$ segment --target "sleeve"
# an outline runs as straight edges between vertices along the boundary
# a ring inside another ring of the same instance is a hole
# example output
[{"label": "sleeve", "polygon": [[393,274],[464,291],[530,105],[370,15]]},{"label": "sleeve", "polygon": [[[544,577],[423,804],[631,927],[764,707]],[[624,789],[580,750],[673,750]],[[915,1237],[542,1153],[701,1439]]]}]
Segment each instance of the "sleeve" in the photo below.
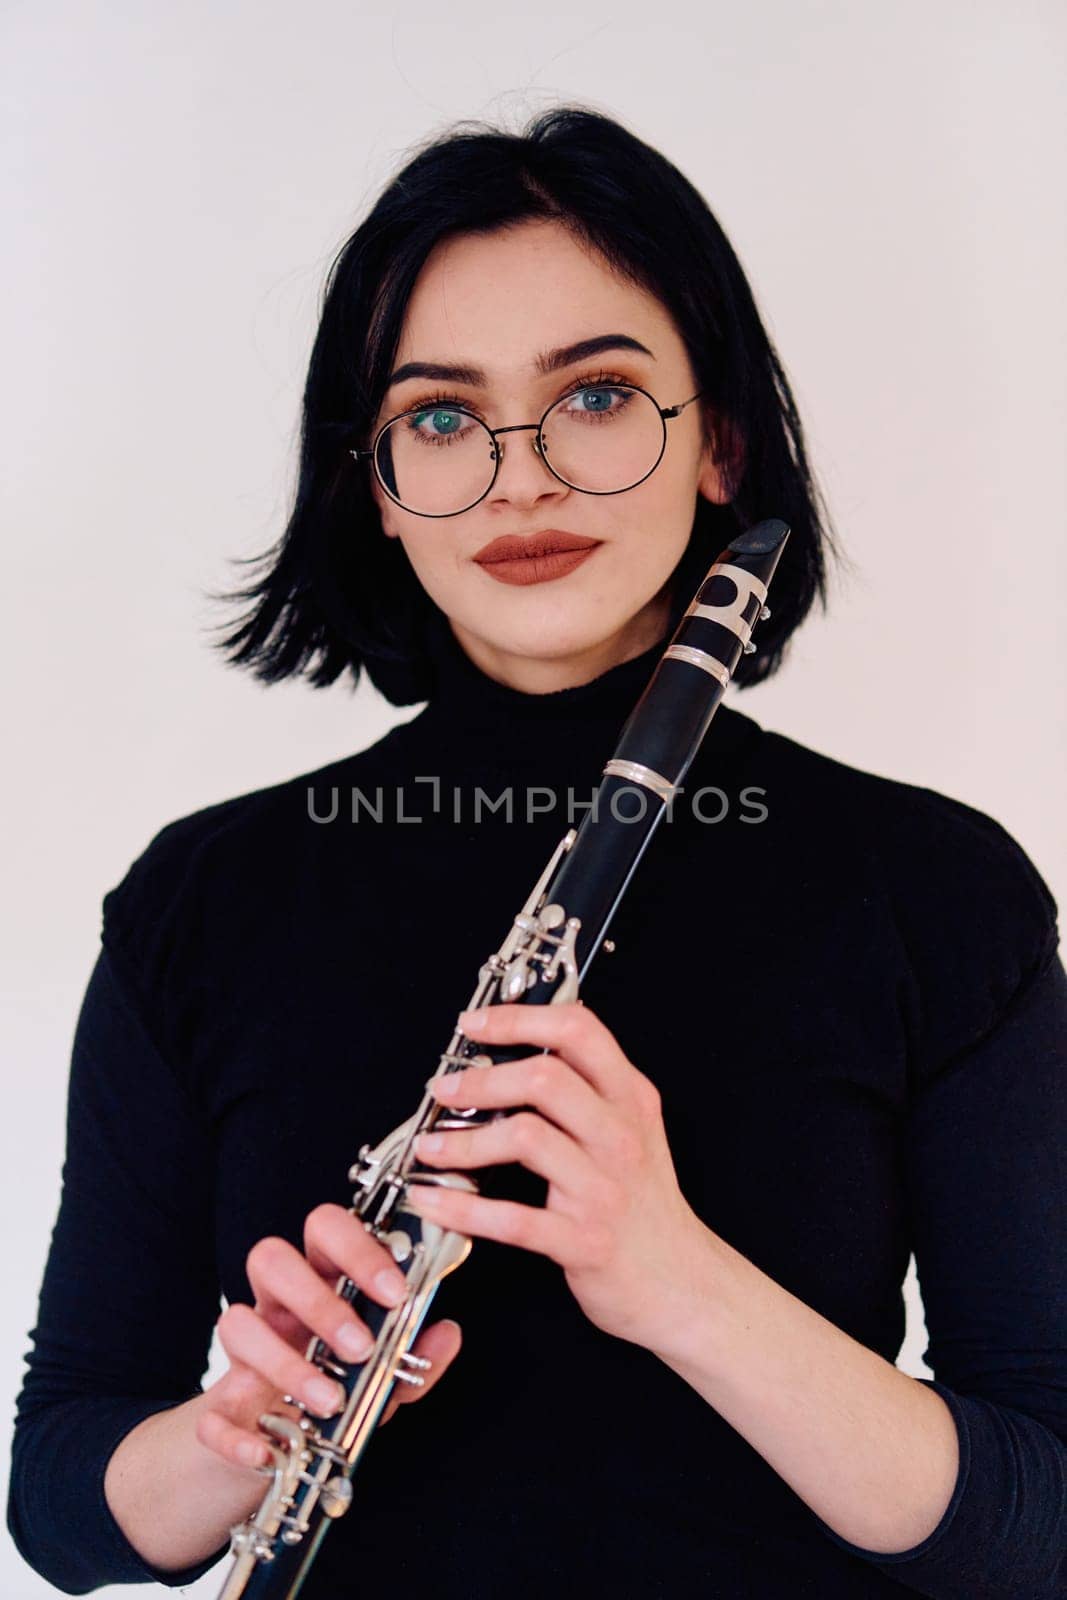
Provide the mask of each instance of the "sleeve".
[{"label": "sleeve", "polygon": [[[939,1525],[913,1549],[889,1554],[856,1547],[822,1524],[832,1541],[930,1600],[1063,1600],[1067,1593],[1067,975],[1056,951],[1056,906],[1046,886],[1011,836],[1001,835],[1011,847],[1009,872],[1023,917],[1008,916],[998,894],[999,917],[982,912],[983,890],[971,882],[978,906],[963,939],[970,970],[947,984],[958,1028],[962,1028],[957,999],[984,977],[983,995],[997,994],[997,1015],[983,1011],[972,1041],[924,1069],[907,1115],[903,1158],[913,1243],[928,1332],[925,1358],[935,1377],[920,1380],[940,1394],[952,1414],[959,1438],[959,1469],[953,1493]],[[951,1031],[930,1006],[931,1029],[944,1041]],[[976,952],[982,941],[1001,956],[982,966]]]},{"label": "sleeve", "polygon": [[122,951],[104,942],[89,981],[76,1025],[70,1069],[61,1198],[42,1281],[33,1345],[16,1406],[7,1519],[16,1546],[31,1567],[65,1594],[83,1594],[106,1583],[155,1581],[170,1587],[188,1583],[209,1569],[224,1551],[183,1571],[163,1572],[146,1563],[129,1543],[109,1509],[102,1486],[108,1460],[123,1437],[141,1420],[198,1394],[221,1297],[214,1264],[211,1137],[146,1029]]}]

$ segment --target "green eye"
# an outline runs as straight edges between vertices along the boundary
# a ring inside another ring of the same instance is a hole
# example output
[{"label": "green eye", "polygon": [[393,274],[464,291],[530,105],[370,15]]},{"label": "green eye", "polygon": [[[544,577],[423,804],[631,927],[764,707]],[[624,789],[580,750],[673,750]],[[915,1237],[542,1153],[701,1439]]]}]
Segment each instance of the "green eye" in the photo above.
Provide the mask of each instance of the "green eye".
[{"label": "green eye", "polygon": [[428,417],[432,418],[435,426],[443,432],[454,431],[460,420],[458,414],[451,411],[437,410],[420,413],[414,420],[417,427]]}]

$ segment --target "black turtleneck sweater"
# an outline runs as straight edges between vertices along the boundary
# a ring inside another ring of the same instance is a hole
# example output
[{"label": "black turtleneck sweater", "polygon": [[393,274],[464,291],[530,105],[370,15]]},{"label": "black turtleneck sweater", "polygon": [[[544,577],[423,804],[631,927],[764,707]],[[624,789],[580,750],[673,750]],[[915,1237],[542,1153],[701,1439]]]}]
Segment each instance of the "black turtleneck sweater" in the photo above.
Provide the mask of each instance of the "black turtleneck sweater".
[{"label": "black turtleneck sweater", "polygon": [[[1019,845],[990,817],[935,792],[863,773],[810,750],[723,706],[635,874],[581,992],[634,1063],[658,1084],[681,1190],[705,1223],[789,1291],[891,1362],[904,1335],[902,1280],[914,1250],[930,1334],[926,1357],[960,1434],[959,1480],[939,1527],[916,1548],[887,1556],[843,1542],[690,1386],[648,1351],[595,1329],[548,1258],[482,1239],[440,1289],[431,1315],[461,1322],[465,1347],[435,1391],[376,1434],[354,1478],[355,1503],[321,1546],[303,1600],[383,1593],[480,1600],[528,1592],[768,1600],[920,1594],[939,1600],[1052,1600],[1067,1593],[1067,995],[1050,893]],[[251,1302],[245,1256],[266,1233],[301,1243],[303,1217],[322,1200],[350,1204],[349,1164],[414,1110],[486,956],[497,948],[559,839],[587,801],[663,645],[570,690],[534,697],[491,681],[443,630],[437,630],[437,688],[427,707],[366,750],[311,773],[212,806],[164,826],[103,901],[102,945],[75,1029],[62,1192],[15,1429],[8,1526],[27,1561],[67,1594],[128,1580],[186,1584],[213,1564],[160,1574],[136,1555],[109,1512],[101,1486],[108,1457],[135,1423],[198,1392],[220,1299]]]}]

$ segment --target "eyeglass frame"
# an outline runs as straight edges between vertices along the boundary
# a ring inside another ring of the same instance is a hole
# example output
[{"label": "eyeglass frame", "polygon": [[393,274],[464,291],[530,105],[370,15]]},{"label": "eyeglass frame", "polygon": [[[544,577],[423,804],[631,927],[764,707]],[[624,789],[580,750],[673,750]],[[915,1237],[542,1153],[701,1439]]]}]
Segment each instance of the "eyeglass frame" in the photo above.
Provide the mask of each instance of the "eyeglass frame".
[{"label": "eyeglass frame", "polygon": [[[703,395],[705,391],[699,391],[687,400],[668,407],[661,407],[655,397],[638,384],[605,382],[601,384],[584,384],[550,404],[536,423],[509,425],[491,430],[478,415],[461,405],[414,405],[386,420],[377,431],[370,447],[363,449],[349,447],[348,453],[358,460],[370,458],[377,478],[383,490],[395,504],[410,514],[437,519],[462,514],[481,502],[490,493],[496,482],[505,447],[496,443],[499,434],[535,430],[534,451],[553,476],[567,487],[586,494],[611,495],[626,492],[642,483],[657,469],[665,453],[667,438],[666,421],[674,419],[688,406]],[[544,450],[543,426],[550,413],[572,394],[598,388],[609,389],[627,389],[644,395],[654,406],[661,421],[662,437],[660,450],[653,464],[643,476],[621,489],[603,491],[584,489],[567,481],[552,466]],[[457,511],[437,513],[415,511],[397,498],[385,483],[377,461],[377,447],[386,430],[404,417],[435,409],[446,409],[469,416],[489,435],[494,456],[494,469],[489,484],[479,497]]]}]

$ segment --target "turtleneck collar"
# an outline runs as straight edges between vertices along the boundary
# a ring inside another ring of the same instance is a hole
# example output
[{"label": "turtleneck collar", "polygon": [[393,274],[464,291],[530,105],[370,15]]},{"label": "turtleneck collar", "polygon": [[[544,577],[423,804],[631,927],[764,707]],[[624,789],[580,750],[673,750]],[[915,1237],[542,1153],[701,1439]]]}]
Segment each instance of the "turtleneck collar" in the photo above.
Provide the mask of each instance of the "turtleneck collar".
[{"label": "turtleneck collar", "polygon": [[467,655],[441,612],[430,627],[428,645],[434,668],[436,685],[430,705],[440,713],[460,716],[465,720],[550,722],[557,726],[581,722],[604,715],[610,717],[637,699],[650,678],[666,644],[659,641],[639,655],[611,667],[585,683],[545,693],[523,691],[491,677]]},{"label": "turtleneck collar", "polygon": [[[540,758],[552,750],[560,754],[569,749],[595,757],[610,748],[653,674],[667,645],[667,635],[642,653],[609,668],[585,683],[546,693],[525,692],[490,677],[467,655],[451,630],[447,616],[438,609],[428,625],[424,642],[433,665],[435,686],[422,718],[438,733],[463,745],[473,737],[483,749],[490,742],[497,756],[506,759],[525,755]],[[726,706],[720,706],[705,741],[723,755],[759,730],[754,721]]]}]

